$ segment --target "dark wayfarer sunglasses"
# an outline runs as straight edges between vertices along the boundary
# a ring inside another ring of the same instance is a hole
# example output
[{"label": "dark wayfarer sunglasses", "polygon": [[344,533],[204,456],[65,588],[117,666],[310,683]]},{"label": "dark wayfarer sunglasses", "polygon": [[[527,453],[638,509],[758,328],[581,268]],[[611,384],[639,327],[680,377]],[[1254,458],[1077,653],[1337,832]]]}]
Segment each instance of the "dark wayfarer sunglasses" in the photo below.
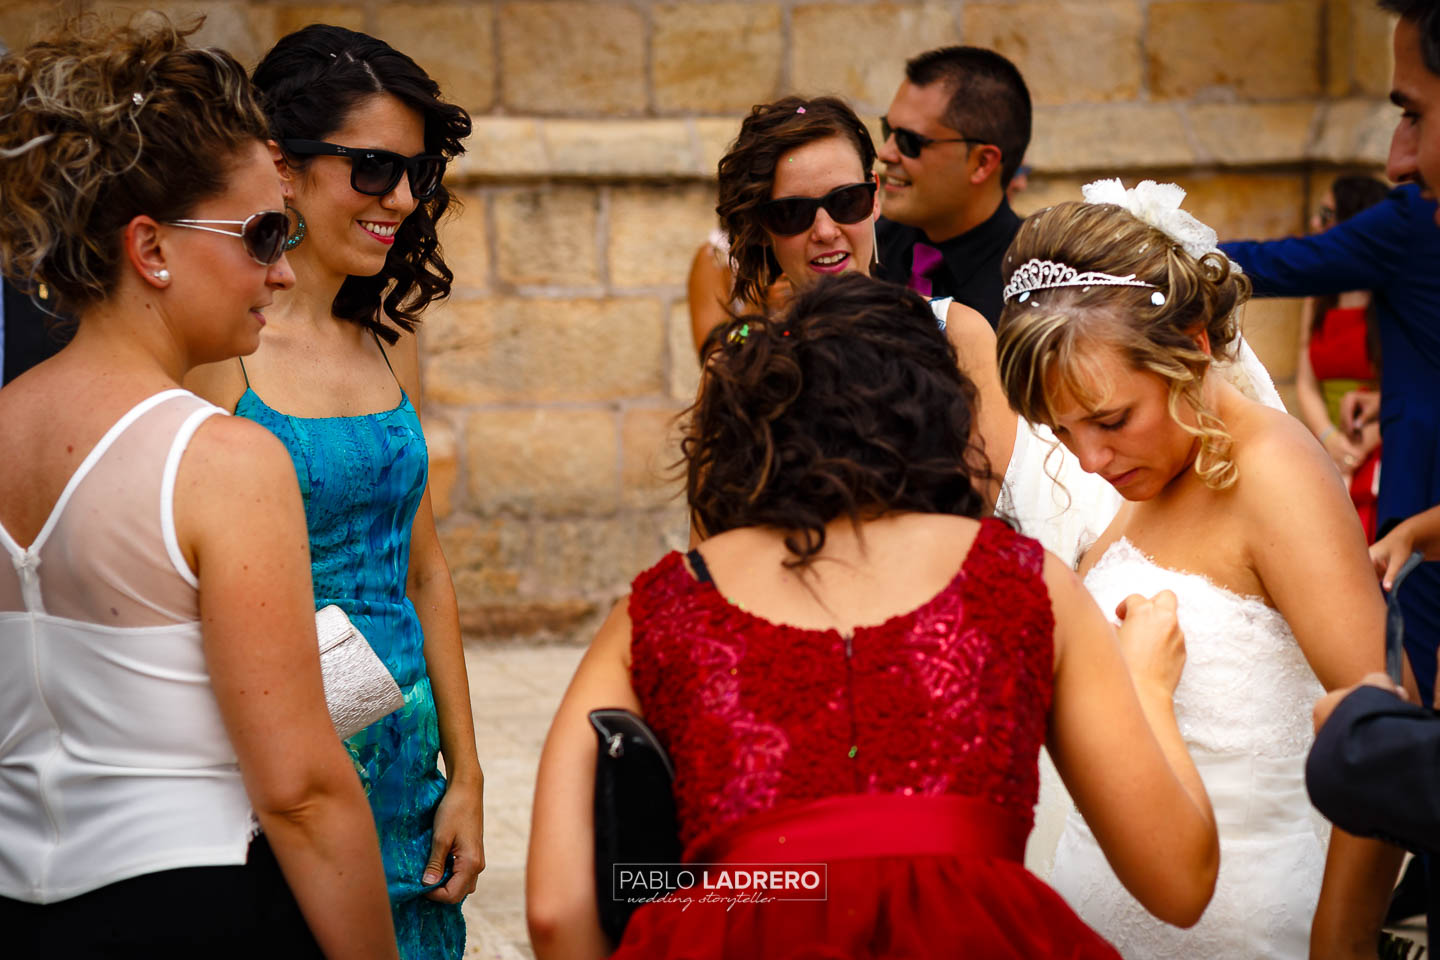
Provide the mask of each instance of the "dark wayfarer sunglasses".
[{"label": "dark wayfarer sunglasses", "polygon": [[823,196],[814,198],[798,197],[776,198],[761,204],[756,208],[759,221],[764,228],[779,236],[792,236],[802,233],[811,226],[818,210],[823,207],[833,221],[843,224],[853,224],[865,219],[872,213],[877,185],[874,179],[835,188]]},{"label": "dark wayfarer sunglasses", "polygon": [[439,187],[447,162],[443,156],[423,154],[407,157],[392,152],[376,149],[347,147],[322,141],[298,139],[285,139],[281,143],[285,150],[299,156],[311,156],[322,155],[348,158],[351,163],[351,187],[358,192],[372,196],[382,197],[390,193],[399,182],[402,175],[408,173],[411,195],[418,200],[429,199]]},{"label": "dark wayfarer sunglasses", "polygon": [[891,127],[887,117],[881,116],[882,142],[889,140],[892,135],[895,139],[897,149],[903,156],[914,159],[919,157],[924,148],[937,143],[964,143],[983,144],[989,141],[969,137],[947,138],[932,138],[902,127]]},{"label": "dark wayfarer sunglasses", "polygon": [[[206,220],[186,219],[166,221],[167,225],[210,232],[239,238],[249,256],[259,264],[268,266],[277,262],[285,251],[285,244],[289,231],[289,219],[283,211],[270,210],[255,213],[243,220]],[[218,229],[222,226],[239,226],[239,230]]]}]

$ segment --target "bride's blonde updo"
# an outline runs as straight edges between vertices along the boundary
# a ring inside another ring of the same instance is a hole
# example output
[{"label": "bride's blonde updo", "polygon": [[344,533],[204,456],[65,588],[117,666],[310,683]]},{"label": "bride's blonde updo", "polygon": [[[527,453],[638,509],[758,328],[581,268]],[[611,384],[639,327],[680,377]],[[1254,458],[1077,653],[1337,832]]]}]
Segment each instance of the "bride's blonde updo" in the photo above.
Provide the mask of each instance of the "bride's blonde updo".
[{"label": "bride's blonde updo", "polygon": [[150,14],[118,27],[93,16],[73,20],[50,36],[0,59],[0,195],[5,201],[0,222],[0,260],[8,277],[27,292],[43,282],[55,289],[66,310],[76,311],[109,295],[119,274],[122,229],[142,213],[161,221],[185,218],[196,203],[221,192],[243,145],[264,142],[268,126],[242,66],[221,50],[188,48],[184,37],[199,27],[178,28],[162,15]]},{"label": "bride's blonde updo", "polygon": [[[1098,365],[1095,347],[1114,346],[1138,370],[1154,373],[1168,383],[1170,417],[1201,442],[1194,469],[1209,488],[1224,489],[1236,481],[1229,432],[1203,399],[1202,384],[1213,358],[1199,347],[1196,337],[1207,332],[1214,360],[1231,361],[1238,334],[1238,309],[1250,296],[1250,282],[1221,252],[1208,252],[1197,259],[1161,231],[1116,205],[1064,202],[1024,221],[1002,265],[1005,281],[1032,258],[1062,263],[1082,273],[1093,271],[1118,276],[1132,275],[1154,287],[1091,285],[1038,290],[1006,301],[998,326],[998,359],[1003,386],[1012,407],[1029,422],[1056,425],[1055,397],[1066,390],[1087,406],[1101,401],[1108,387]],[[1179,415],[1182,399],[1194,411],[1197,425],[1186,424]]]}]

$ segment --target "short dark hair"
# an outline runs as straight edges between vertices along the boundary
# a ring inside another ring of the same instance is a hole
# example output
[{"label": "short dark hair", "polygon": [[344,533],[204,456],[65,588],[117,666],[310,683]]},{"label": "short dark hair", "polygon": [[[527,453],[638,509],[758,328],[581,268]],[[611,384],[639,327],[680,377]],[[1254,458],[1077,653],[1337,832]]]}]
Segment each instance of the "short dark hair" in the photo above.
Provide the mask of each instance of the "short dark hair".
[{"label": "short dark hair", "polygon": [[973,479],[989,476],[989,465],[970,440],[977,394],[974,385],[958,368],[955,351],[938,325],[928,301],[911,290],[850,272],[825,278],[796,296],[782,315],[747,315],[708,345],[701,394],[686,414],[682,447],[692,522],[708,536],[741,527],[766,526],[794,532],[786,540],[791,566],[803,566],[824,547],[826,524],[842,516],[858,522],[895,510],[979,517],[986,507]]},{"label": "short dark hair", "polygon": [[943,83],[949,88],[950,98],[943,117],[945,125],[962,134],[999,147],[1002,154],[1001,187],[1008,186],[1023,159],[1030,140],[1032,125],[1032,104],[1028,89],[1020,72],[1010,60],[991,50],[970,46],[948,46],[921,54],[906,62],[906,77],[915,87]]},{"label": "short dark hair", "polygon": [[1379,0],[1379,8],[1414,24],[1419,32],[1423,62],[1430,72],[1440,76],[1440,4],[1433,0]]},{"label": "short dark hair", "polygon": [[756,306],[764,303],[767,289],[782,274],[756,214],[756,208],[771,199],[777,163],[782,154],[809,143],[834,137],[844,137],[854,145],[864,176],[869,177],[877,152],[867,128],[848,104],[836,97],[823,96],[808,99],[789,95],[775,102],[755,105],[742,123],[738,137],[718,165],[718,201],[716,209],[728,235],[735,276],[731,298]]},{"label": "short dark hair", "polygon": [[[442,101],[438,85],[410,58],[376,37],[332,25],[313,24],[285,36],[266,54],[254,71],[253,81],[261,95],[274,140],[297,139],[324,140],[343,124],[348,113],[361,99],[384,92],[395,97],[423,118],[426,153],[455,157],[463,152],[462,140],[471,133],[471,120],[464,108]],[[422,200],[399,228],[383,269],[374,276],[348,276],[331,305],[335,316],[367,327],[393,345],[399,334],[380,320],[381,297],[385,316],[403,331],[412,332],[427,304],[448,296],[454,276],[442,258],[436,227],[453,200],[443,182],[430,198]],[[293,167],[304,166],[304,158],[287,157]]]}]

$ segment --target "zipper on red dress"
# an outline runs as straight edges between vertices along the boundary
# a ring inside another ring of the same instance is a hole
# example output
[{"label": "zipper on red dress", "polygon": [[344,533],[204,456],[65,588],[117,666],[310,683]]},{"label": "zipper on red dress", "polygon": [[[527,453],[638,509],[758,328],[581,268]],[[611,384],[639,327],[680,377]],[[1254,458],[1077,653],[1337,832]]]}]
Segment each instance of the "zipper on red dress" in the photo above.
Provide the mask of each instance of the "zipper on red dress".
[{"label": "zipper on red dress", "polygon": [[[845,656],[846,662],[847,696],[850,730],[850,745],[847,756],[852,762],[858,755],[858,732],[856,723],[854,682],[852,658],[853,654],[853,632],[843,634]],[[861,779],[858,768],[852,767],[855,792],[861,792]]]}]

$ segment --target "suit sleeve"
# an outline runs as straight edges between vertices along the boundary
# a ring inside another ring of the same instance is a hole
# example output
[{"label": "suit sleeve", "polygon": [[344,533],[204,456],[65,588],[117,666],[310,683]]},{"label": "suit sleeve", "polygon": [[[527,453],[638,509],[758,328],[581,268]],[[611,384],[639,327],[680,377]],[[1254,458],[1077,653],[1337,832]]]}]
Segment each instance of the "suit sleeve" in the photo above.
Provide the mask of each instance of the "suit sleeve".
[{"label": "suit sleeve", "polygon": [[1440,852],[1440,716],[1376,687],[1361,686],[1341,701],[1317,736],[1306,765],[1306,784],[1313,804],[1336,825],[1356,835],[1378,837],[1418,851]]},{"label": "suit sleeve", "polygon": [[1221,249],[1250,276],[1256,296],[1289,297],[1336,294],[1352,290],[1373,290],[1385,287],[1399,267],[1409,262],[1409,247],[1413,244],[1415,209],[1403,187],[1391,192],[1385,200],[1319,234],[1261,242],[1247,241],[1220,244]]}]

